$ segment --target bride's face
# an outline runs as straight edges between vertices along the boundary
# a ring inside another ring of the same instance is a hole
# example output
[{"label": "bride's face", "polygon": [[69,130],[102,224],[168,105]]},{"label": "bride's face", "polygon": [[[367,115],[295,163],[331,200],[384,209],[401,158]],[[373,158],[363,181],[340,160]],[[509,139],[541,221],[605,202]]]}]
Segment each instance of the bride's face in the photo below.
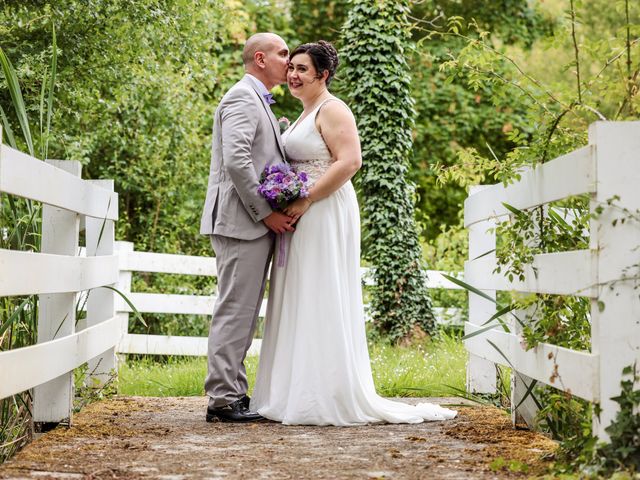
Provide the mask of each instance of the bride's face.
[{"label": "bride's face", "polygon": [[288,67],[287,80],[288,87],[291,93],[294,97],[299,98],[315,94],[320,89],[324,87],[324,82],[323,78],[318,78],[317,72],[309,55],[305,53],[301,53],[290,59]]}]

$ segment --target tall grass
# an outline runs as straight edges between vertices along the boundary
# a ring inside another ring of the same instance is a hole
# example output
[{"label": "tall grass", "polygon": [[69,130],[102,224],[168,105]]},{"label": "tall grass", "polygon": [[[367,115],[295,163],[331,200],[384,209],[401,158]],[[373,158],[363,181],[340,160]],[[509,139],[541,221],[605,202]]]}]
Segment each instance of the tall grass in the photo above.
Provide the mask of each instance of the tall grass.
[{"label": "tall grass", "polygon": [[456,395],[465,391],[467,353],[458,335],[441,333],[437,339],[411,347],[400,347],[387,344],[375,344],[370,349],[372,371],[377,391],[384,396],[445,396]]},{"label": "tall grass", "polygon": [[[385,344],[375,344],[370,347],[371,363],[375,386],[379,394],[385,396],[435,396],[456,395],[465,389],[465,366],[467,355],[462,343],[457,336],[443,334],[436,340],[412,347],[402,347]],[[148,358],[126,362],[119,369],[119,392],[124,395],[159,396],[204,396],[203,384],[206,373],[206,359],[200,358],[171,357],[167,362],[158,363]],[[258,358],[254,356],[247,358],[246,365],[250,388],[254,385]]]},{"label": "tall grass", "polygon": [[[57,53],[55,28],[52,33],[52,58],[50,66],[42,82],[40,98],[39,127],[33,136],[19,81],[11,62],[0,46],[0,66],[11,101],[10,109],[0,105],[0,118],[2,122],[2,141],[17,149],[27,150],[29,154],[43,159],[47,158],[50,133],[57,65]],[[41,225],[41,206],[29,200],[16,198],[0,192],[0,248],[25,251],[40,251]],[[30,345],[36,343],[38,310],[37,295],[22,297],[0,297],[0,352]],[[0,400],[0,463],[7,459],[29,439],[31,431],[31,409],[32,399],[31,392],[27,391],[11,397]],[[14,114],[12,118],[20,125],[21,138],[14,135],[9,116],[12,110]]]}]

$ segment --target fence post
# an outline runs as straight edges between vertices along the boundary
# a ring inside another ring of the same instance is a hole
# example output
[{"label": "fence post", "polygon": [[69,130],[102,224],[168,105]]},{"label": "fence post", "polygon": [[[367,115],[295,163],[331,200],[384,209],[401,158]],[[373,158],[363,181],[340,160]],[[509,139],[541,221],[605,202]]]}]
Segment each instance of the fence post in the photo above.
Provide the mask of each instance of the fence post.
[{"label": "fence post", "polygon": [[[640,191],[640,121],[630,122],[597,122],[589,126],[589,143],[594,146],[597,192],[591,203],[591,211],[595,216],[591,223],[590,248],[597,257],[596,262],[598,298],[592,301],[592,352],[599,355],[599,390],[601,412],[598,419],[594,414],[593,431],[602,441],[610,439],[605,429],[614,420],[619,407],[611,398],[620,394],[623,368],[640,362],[640,301],[639,297],[640,275]],[[599,207],[604,209],[598,216]]]},{"label": "fence post", "polygon": [[[537,423],[536,418],[539,410],[531,394],[524,400],[527,391],[534,379],[512,369],[511,374],[511,399],[510,397],[512,423],[514,426],[524,423],[531,428],[537,428]],[[512,315],[508,317],[508,322],[511,333],[518,336],[522,335],[523,327],[514,316],[517,316],[524,324],[530,324],[536,322],[537,308],[535,305],[527,309],[515,310]],[[547,205],[543,205],[540,213],[541,217],[538,222],[534,222],[534,237],[528,240],[522,239],[528,247],[536,247],[535,238],[540,235],[540,224],[548,215],[548,209]],[[522,173],[528,170],[523,168]],[[527,295],[525,294],[515,294],[518,295]]]},{"label": "fence post", "polygon": [[[127,296],[131,293],[132,273],[130,270],[122,270],[122,260],[119,261],[119,277],[117,287],[123,294]],[[132,242],[120,241],[115,242],[116,250],[120,256],[124,256],[134,251],[134,245]],[[124,340],[129,331],[129,313],[125,311],[121,311],[117,309],[117,314],[120,319],[122,330],[122,340]],[[125,355],[123,354],[118,354],[119,361],[125,361]],[[120,305],[124,302],[119,298],[115,305]],[[121,351],[117,347],[116,352]]]},{"label": "fence post", "polygon": [[[114,254],[115,240],[115,234],[114,221],[106,219],[108,206],[105,210],[105,218],[98,218],[86,217],[86,256],[110,255]],[[105,388],[117,379],[117,361],[114,346],[102,354],[89,361],[86,381],[87,387],[99,390]],[[96,288],[89,292],[87,303],[87,327],[91,327],[115,316],[115,292],[105,288]],[[110,191],[114,190],[113,180],[92,180],[91,183]]]},{"label": "fence post", "polygon": [[[467,391],[471,393],[496,393],[496,367],[494,363],[470,353],[467,365]],[[486,220],[469,226],[469,262],[477,257],[485,254],[483,258],[495,265],[495,250],[496,246],[495,233],[495,220]],[[469,292],[469,323],[480,326],[496,313],[496,304],[476,294]],[[487,187],[488,186],[472,186],[469,193],[471,195]],[[483,292],[495,299],[495,290]],[[492,271],[490,267],[485,275],[492,276]]]},{"label": "fence post", "polygon": [[[74,398],[73,372],[70,372],[34,388],[33,411],[33,420],[37,431],[47,431],[51,426],[61,423],[71,424]],[[75,334],[77,292],[39,295],[38,314],[38,343],[41,343]],[[42,211],[42,226],[41,253],[74,256],[78,255],[79,223],[79,214],[44,204]],[[81,177],[81,165],[78,161],[47,160],[48,164],[66,171],[76,176]]]}]

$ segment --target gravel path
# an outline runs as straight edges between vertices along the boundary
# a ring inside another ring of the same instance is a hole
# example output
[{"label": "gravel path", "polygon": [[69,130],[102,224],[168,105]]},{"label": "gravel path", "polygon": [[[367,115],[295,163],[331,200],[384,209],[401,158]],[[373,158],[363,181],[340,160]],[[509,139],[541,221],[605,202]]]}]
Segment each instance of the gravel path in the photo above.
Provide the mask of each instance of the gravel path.
[{"label": "gravel path", "polygon": [[[206,399],[202,397],[163,398],[145,397],[118,397],[89,405],[74,417],[74,427],[60,427],[38,438],[0,468],[0,479],[162,479],[167,480],[200,479],[483,479],[524,478],[525,474],[512,471],[526,469],[530,475],[545,468],[541,456],[553,451],[555,445],[541,435],[511,428],[507,415],[492,407],[457,407],[460,413],[455,420],[414,425],[376,425],[357,427],[301,427],[267,423],[242,425],[234,424],[209,424],[204,421]],[[425,400],[438,403],[459,403],[460,399],[401,399],[413,403]],[[506,467],[497,468],[495,458],[504,458]]]}]

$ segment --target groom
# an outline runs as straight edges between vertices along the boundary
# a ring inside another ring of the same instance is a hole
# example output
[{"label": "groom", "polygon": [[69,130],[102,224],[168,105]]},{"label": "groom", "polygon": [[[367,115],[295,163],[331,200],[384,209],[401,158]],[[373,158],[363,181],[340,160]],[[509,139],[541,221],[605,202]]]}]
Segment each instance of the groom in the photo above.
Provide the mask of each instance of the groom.
[{"label": "groom", "polygon": [[281,143],[278,123],[269,106],[274,102],[268,90],[286,81],[289,51],[283,39],[272,33],[258,33],[247,39],[242,55],[246,75],[225,94],[215,112],[211,163],[207,193],[201,221],[200,233],[209,235],[216,257],[218,292],[208,339],[208,372],[205,384],[205,391],[209,398],[206,421],[244,422],[261,420],[262,416],[249,410],[248,386],[244,360],[253,338],[255,327],[263,297],[267,273],[275,237],[271,232],[280,233],[293,230],[291,218],[281,213],[273,211],[265,199],[258,194],[259,176],[267,165],[284,162],[284,151]]}]

